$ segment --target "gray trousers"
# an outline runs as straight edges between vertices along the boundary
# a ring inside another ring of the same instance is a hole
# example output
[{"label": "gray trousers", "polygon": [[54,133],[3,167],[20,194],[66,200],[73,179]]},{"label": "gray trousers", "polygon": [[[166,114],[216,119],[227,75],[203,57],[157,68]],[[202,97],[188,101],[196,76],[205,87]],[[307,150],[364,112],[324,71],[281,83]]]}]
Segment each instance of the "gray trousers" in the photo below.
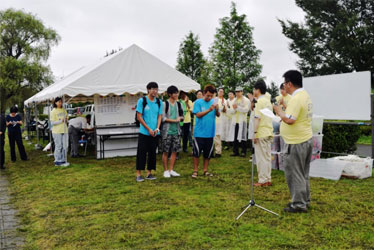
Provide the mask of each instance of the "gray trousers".
[{"label": "gray trousers", "polygon": [[294,208],[298,207],[305,208],[310,202],[310,190],[309,177],[310,163],[312,154],[313,144],[313,140],[309,139],[308,141],[298,144],[286,144],[282,153],[286,180],[288,185],[292,200],[291,206]]},{"label": "gray trousers", "polygon": [[69,134],[69,138],[71,147],[70,150],[71,156],[77,156],[79,153],[79,135],[80,129],[76,129],[75,127],[71,126],[69,126],[68,130]]}]

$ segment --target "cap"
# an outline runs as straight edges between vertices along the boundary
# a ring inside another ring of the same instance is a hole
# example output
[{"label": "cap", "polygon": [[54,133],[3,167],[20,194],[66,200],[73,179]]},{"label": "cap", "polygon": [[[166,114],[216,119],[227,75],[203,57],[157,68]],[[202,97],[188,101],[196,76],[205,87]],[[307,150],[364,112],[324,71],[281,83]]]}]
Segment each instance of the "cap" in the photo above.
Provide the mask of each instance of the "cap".
[{"label": "cap", "polygon": [[241,87],[236,87],[235,92],[243,91],[243,88]]}]

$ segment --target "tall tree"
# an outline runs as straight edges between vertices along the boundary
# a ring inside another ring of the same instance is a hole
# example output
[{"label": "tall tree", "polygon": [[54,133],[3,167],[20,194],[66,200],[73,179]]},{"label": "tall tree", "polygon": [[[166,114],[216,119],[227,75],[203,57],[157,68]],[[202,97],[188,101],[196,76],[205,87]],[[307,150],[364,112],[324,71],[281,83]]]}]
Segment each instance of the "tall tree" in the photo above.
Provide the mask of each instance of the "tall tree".
[{"label": "tall tree", "polygon": [[271,98],[272,100],[276,98],[279,94],[279,89],[274,82],[271,82],[271,86],[269,87],[267,87],[267,91],[271,96]]},{"label": "tall tree", "polygon": [[235,3],[231,3],[231,7],[230,16],[220,19],[220,27],[216,29],[215,39],[212,46],[209,51],[213,69],[213,81],[218,86],[224,86],[225,89],[233,89],[237,86],[248,88],[259,76],[263,67],[259,64],[259,58],[261,51],[257,49],[253,41],[252,32],[253,28],[249,24],[246,18],[246,15],[238,15]]},{"label": "tall tree", "polygon": [[[204,68],[205,66],[205,60],[203,54],[201,50],[201,44],[197,35],[194,35],[191,30],[186,37],[182,41],[180,45],[178,53],[176,69],[181,72],[188,76],[194,80],[200,83],[204,80],[206,76],[205,74],[206,72]],[[204,74],[204,79],[202,79],[202,74]]]},{"label": "tall tree", "polygon": [[296,0],[296,4],[306,13],[305,19],[305,23],[297,23],[290,21],[279,20],[284,35],[292,40],[290,44],[290,49],[299,56],[300,60],[296,63],[306,76],[310,76],[349,72],[356,71],[374,70],[374,0],[318,0],[314,1],[306,0]]},{"label": "tall tree", "polygon": [[11,97],[21,93],[23,88],[29,88],[35,90],[41,90],[44,86],[49,84],[52,80],[52,75],[49,67],[44,64],[50,54],[51,47],[57,44],[60,38],[55,30],[45,27],[42,21],[30,13],[26,13],[20,10],[9,9],[0,11],[0,104],[0,112],[4,112],[6,106],[6,102]]}]

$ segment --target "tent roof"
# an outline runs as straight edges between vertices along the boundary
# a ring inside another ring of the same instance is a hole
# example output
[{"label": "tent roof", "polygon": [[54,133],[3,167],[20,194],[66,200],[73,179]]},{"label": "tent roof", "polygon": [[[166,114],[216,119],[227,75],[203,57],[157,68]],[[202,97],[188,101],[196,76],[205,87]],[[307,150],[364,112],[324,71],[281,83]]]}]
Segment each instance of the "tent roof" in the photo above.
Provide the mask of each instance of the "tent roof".
[{"label": "tent roof", "polygon": [[165,92],[168,86],[173,85],[177,86],[179,89],[187,92],[200,89],[200,85],[196,82],[168,65],[136,45],[133,45],[128,48],[105,58],[89,66],[83,67],[79,69],[57,82],[51,85],[25,101],[25,106],[34,102],[38,103],[53,99],[59,96],[68,96],[72,97],[81,96],[92,96],[96,94],[103,96],[110,94],[121,95],[125,93],[135,94],[141,92],[145,93],[147,83],[153,81],[158,83],[160,92]]}]

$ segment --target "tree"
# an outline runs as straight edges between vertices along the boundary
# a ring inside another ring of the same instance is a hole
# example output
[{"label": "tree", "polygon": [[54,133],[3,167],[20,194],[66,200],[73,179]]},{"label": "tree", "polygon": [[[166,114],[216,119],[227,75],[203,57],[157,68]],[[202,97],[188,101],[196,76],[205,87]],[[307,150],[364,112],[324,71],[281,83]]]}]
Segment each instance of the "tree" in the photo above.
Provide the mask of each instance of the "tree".
[{"label": "tree", "polygon": [[370,0],[332,0],[324,1],[296,0],[296,4],[306,13],[305,20],[305,24],[279,20],[282,27],[282,31],[285,36],[292,40],[289,47],[292,51],[298,55],[300,60],[296,63],[305,76],[311,76],[369,70],[374,71],[374,1]]},{"label": "tree", "polygon": [[241,86],[248,89],[250,84],[257,80],[263,67],[258,62],[261,51],[257,49],[253,42],[252,33],[253,28],[251,27],[246,19],[246,15],[238,15],[235,4],[232,2],[231,7],[230,17],[225,17],[220,20],[220,27],[216,29],[215,39],[212,46],[209,51],[213,70],[213,81],[218,86],[223,86],[227,92],[227,90],[232,90],[237,86]]},{"label": "tree", "polygon": [[267,92],[271,95],[271,99],[274,100],[279,94],[279,89],[274,82],[271,82],[271,86],[269,87],[267,87]]},{"label": "tree", "polygon": [[49,58],[51,47],[57,44],[60,38],[55,30],[45,27],[42,21],[30,13],[26,13],[22,11],[11,9],[0,11],[0,102],[0,111],[3,113],[6,107],[6,103],[10,98],[19,94],[24,89],[40,90],[52,82],[52,75],[49,67],[42,64]]},{"label": "tree", "polygon": [[182,73],[183,73],[201,84],[202,84],[202,81],[205,81],[207,76],[205,66],[205,60],[203,54],[201,50],[201,44],[197,35],[194,35],[191,30],[186,37],[182,41],[179,47],[176,69]]}]

